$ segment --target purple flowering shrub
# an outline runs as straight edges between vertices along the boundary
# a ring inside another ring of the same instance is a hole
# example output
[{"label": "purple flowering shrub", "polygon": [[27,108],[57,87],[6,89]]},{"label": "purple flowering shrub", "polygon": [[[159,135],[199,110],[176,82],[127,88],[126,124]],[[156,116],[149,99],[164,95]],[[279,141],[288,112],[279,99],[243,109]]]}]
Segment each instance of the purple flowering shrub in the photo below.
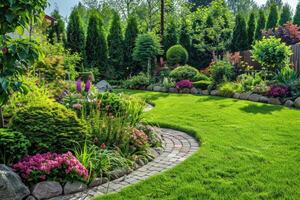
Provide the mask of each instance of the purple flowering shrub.
[{"label": "purple flowering shrub", "polygon": [[89,175],[88,170],[76,159],[70,151],[64,154],[60,154],[48,152],[43,154],[37,154],[32,156],[28,156],[21,160],[17,163],[12,166],[13,170],[20,175],[23,180],[27,183],[32,184],[48,180],[59,181],[57,182],[63,183],[67,181],[87,181]]},{"label": "purple flowering shrub", "polygon": [[267,93],[267,96],[272,97],[284,97],[288,95],[289,91],[289,90],[287,86],[279,85],[273,85],[273,87],[272,85]]},{"label": "purple flowering shrub", "polygon": [[178,89],[189,88],[189,89],[193,87],[193,85],[191,81],[189,80],[182,80],[176,83],[176,88]]}]

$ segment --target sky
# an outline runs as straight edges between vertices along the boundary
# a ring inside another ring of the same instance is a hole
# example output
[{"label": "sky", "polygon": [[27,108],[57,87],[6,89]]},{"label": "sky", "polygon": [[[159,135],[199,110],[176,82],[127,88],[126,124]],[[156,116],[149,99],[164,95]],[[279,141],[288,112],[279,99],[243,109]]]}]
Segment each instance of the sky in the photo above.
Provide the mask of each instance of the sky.
[{"label": "sky", "polygon": [[[64,17],[68,17],[69,13],[70,15],[71,8],[75,6],[81,0],[48,0],[48,1],[50,5],[47,9],[46,11],[47,15],[48,13],[49,15],[56,6],[57,5],[62,16]],[[283,0],[284,3],[289,3],[293,9],[294,11],[299,0]],[[258,5],[262,5],[266,3],[267,0],[254,0],[256,1]]]}]

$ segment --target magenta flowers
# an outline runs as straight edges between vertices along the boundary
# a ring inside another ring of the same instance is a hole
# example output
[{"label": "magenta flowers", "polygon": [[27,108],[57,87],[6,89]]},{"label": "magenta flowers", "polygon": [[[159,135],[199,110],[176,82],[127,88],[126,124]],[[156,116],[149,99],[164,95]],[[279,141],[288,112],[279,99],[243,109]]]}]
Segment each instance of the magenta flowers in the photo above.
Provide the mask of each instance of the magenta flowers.
[{"label": "magenta flowers", "polygon": [[19,174],[26,182],[32,183],[36,183],[40,181],[51,180],[55,180],[60,182],[64,182],[66,180],[73,181],[77,180],[82,181],[86,181],[88,178],[88,170],[76,159],[70,151],[64,154],[60,154],[48,152],[43,154],[37,154],[33,156],[29,156],[25,158],[12,166],[13,170]]},{"label": "magenta flowers", "polygon": [[271,97],[285,97],[287,94],[288,96],[289,90],[287,86],[279,85],[274,85],[272,86],[271,86],[269,91],[268,91],[267,95]]},{"label": "magenta flowers", "polygon": [[91,87],[91,81],[88,79],[85,84],[85,92],[89,92]]},{"label": "magenta flowers", "polygon": [[82,91],[81,78],[79,78],[76,82],[76,88],[77,92],[81,92]]},{"label": "magenta flowers", "polygon": [[179,89],[188,88],[192,88],[193,86],[192,82],[189,80],[182,80],[176,83],[176,88]]}]

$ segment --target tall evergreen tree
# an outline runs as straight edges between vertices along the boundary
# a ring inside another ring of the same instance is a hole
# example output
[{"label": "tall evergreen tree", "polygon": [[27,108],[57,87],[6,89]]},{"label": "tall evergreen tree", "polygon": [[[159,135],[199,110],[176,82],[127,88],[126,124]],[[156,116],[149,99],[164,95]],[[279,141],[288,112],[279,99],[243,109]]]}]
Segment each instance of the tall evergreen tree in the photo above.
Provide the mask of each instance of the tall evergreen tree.
[{"label": "tall evergreen tree", "polygon": [[235,24],[231,46],[231,50],[232,52],[243,51],[248,49],[248,36],[246,22],[244,18],[241,14],[237,14]]},{"label": "tall evergreen tree", "polygon": [[201,7],[202,6],[207,6],[214,0],[188,0],[188,2],[192,4],[191,11],[193,12],[197,10],[197,8]]},{"label": "tall evergreen tree", "polygon": [[189,52],[191,48],[191,39],[187,24],[185,20],[183,20],[181,27],[181,29],[179,39],[179,43]]},{"label": "tall evergreen tree", "polygon": [[299,26],[300,26],[300,1],[297,5],[295,14],[293,19],[294,23],[295,24]]},{"label": "tall evergreen tree", "polygon": [[270,8],[270,12],[268,18],[266,27],[267,29],[271,29],[276,27],[278,22],[278,11],[277,6],[274,2],[273,4],[271,4]]},{"label": "tall evergreen tree", "polygon": [[107,66],[108,56],[108,52],[106,39],[104,33],[102,22],[100,18],[99,14],[97,11],[93,11],[89,19],[87,34],[87,37],[85,49],[85,53],[86,63],[87,67],[96,68],[98,68],[101,77],[104,77]]},{"label": "tall evergreen tree", "polygon": [[135,42],[139,32],[138,27],[137,21],[135,16],[130,16],[128,19],[127,25],[125,33],[124,44],[125,47],[123,48],[125,49],[124,54],[124,64],[126,67],[126,76],[130,75],[139,71],[137,68],[137,63],[134,61],[132,56],[134,47],[135,46]]},{"label": "tall evergreen tree", "polygon": [[264,30],[265,29],[266,21],[265,15],[263,10],[261,9],[259,12],[259,16],[256,27],[255,36],[255,40],[261,40],[262,38],[262,30]]},{"label": "tall evergreen tree", "polygon": [[58,9],[55,9],[51,14],[51,15],[56,21],[55,23],[51,25],[48,29],[48,41],[52,44],[54,44],[56,42],[60,43],[61,42],[65,42],[65,24],[63,20],[61,15],[59,13]]},{"label": "tall evergreen tree", "polygon": [[109,78],[117,78],[119,79],[124,78],[125,68],[123,64],[124,54],[124,48],[122,32],[121,26],[120,17],[118,13],[114,13],[114,15],[110,29],[108,37],[108,46],[109,52],[110,68],[108,72],[107,70]]},{"label": "tall evergreen tree", "polygon": [[256,23],[255,14],[256,13],[252,12],[249,17],[248,24],[248,49],[250,49],[252,44],[253,44],[255,33]]},{"label": "tall evergreen tree", "polygon": [[282,9],[281,15],[280,16],[279,25],[283,25],[288,22],[291,22],[292,20],[292,12],[290,6],[287,4],[285,4]]},{"label": "tall evergreen tree", "polygon": [[164,45],[164,50],[166,53],[168,49],[172,46],[178,43],[177,39],[178,41],[177,37],[177,33],[174,21],[172,19],[171,22],[167,28],[163,43]]},{"label": "tall evergreen tree", "polygon": [[69,21],[67,29],[67,38],[66,47],[70,49],[72,53],[76,52],[82,55],[83,56],[84,55],[85,43],[85,39],[84,28],[83,23],[81,17],[76,9],[73,9],[73,10],[69,18]]}]

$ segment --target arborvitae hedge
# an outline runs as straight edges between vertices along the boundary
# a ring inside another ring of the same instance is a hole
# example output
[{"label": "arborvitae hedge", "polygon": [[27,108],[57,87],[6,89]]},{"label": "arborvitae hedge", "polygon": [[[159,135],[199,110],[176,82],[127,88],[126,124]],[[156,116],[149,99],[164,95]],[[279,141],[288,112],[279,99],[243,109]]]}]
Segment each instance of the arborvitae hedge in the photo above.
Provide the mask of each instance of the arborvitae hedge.
[{"label": "arborvitae hedge", "polygon": [[277,6],[274,2],[270,7],[270,11],[267,22],[266,28],[268,29],[275,28],[277,26],[278,22],[278,11]]},{"label": "arborvitae hedge", "polygon": [[232,52],[243,51],[248,49],[248,36],[246,23],[244,17],[240,14],[239,13],[236,17],[236,22],[234,30],[233,35],[231,46],[231,50]]},{"label": "arborvitae hedge", "polygon": [[108,37],[108,38],[109,60],[110,68],[108,72],[108,78],[116,79],[120,79],[124,78],[125,71],[125,67],[123,62],[124,58],[124,46],[122,33],[120,17],[117,13],[115,13],[112,22]]},{"label": "arborvitae hedge", "polygon": [[262,39],[262,30],[264,30],[265,29],[266,21],[265,15],[263,10],[260,10],[259,13],[259,17],[257,23],[255,34],[255,40],[259,40]]}]

